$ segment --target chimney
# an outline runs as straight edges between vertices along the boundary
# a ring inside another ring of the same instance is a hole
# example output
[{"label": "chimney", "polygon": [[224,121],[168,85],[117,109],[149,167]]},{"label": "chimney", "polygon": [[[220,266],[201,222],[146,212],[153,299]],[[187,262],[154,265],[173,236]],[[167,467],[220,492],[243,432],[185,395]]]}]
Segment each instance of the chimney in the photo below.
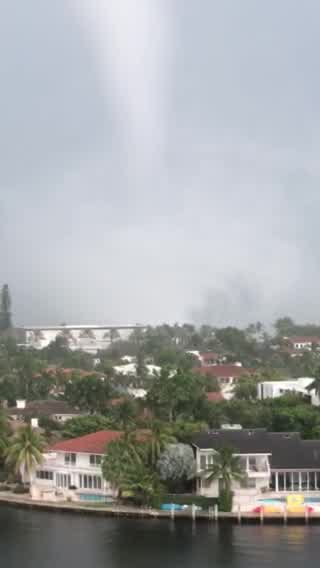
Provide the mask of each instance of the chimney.
[{"label": "chimney", "polygon": [[17,409],[25,409],[26,407],[26,400],[23,400],[21,399],[16,401],[16,405]]},{"label": "chimney", "polygon": [[37,429],[39,426],[38,422],[38,418],[31,418],[31,426],[33,429]]}]

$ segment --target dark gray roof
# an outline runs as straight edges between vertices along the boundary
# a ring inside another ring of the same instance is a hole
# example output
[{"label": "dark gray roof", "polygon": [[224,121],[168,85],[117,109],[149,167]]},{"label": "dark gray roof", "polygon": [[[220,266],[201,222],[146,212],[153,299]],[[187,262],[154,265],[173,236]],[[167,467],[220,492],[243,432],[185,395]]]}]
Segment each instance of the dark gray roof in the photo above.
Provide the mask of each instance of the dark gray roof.
[{"label": "dark gray roof", "polygon": [[201,449],[207,449],[211,448],[218,451],[223,447],[232,447],[236,453],[244,454],[249,453],[266,453],[271,454],[270,459],[270,464],[272,469],[320,469],[320,440],[301,440],[300,433],[272,432],[268,432],[264,429],[245,429],[241,430],[215,430],[203,432],[194,435],[192,440],[193,444]]},{"label": "dark gray roof", "polygon": [[50,416],[56,414],[68,414],[66,415],[72,414],[76,415],[81,414],[81,412],[69,406],[67,402],[60,400],[39,400],[27,402],[25,408],[10,407],[7,409],[7,413],[12,416],[31,417]]}]

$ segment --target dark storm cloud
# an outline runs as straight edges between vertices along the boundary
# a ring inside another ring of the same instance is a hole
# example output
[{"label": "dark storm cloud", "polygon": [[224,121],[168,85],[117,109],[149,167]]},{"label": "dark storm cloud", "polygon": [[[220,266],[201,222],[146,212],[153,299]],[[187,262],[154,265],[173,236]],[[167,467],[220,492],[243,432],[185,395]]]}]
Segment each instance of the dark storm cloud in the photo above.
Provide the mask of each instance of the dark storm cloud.
[{"label": "dark storm cloud", "polygon": [[14,298],[16,322],[24,323],[161,321],[193,318],[219,324],[269,320],[287,311],[299,319],[318,319],[319,248],[318,244],[319,188],[319,102],[318,55],[320,44],[318,25],[320,10],[317,2],[288,1],[263,3],[252,0],[218,2],[203,0],[200,4],[187,0],[119,0],[80,2],[30,0],[26,3],[9,2],[2,5],[0,29],[1,110],[0,227],[1,281],[9,281]]}]

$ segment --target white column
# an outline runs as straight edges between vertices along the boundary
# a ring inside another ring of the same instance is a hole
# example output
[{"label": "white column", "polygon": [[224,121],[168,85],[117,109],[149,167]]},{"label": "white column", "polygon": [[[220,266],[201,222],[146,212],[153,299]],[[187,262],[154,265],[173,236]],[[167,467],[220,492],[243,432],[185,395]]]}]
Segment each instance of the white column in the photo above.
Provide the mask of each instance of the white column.
[{"label": "white column", "polygon": [[301,472],[299,472],[299,491],[303,490],[302,489],[302,483],[301,476]]},{"label": "white column", "polygon": [[291,491],[294,491],[294,475],[292,471],[291,474]]},{"label": "white column", "polygon": [[307,491],[309,491],[309,486],[310,488],[309,481],[309,472],[307,472]]},{"label": "white column", "polygon": [[278,484],[278,472],[275,472],[275,491],[277,492],[279,491]]}]

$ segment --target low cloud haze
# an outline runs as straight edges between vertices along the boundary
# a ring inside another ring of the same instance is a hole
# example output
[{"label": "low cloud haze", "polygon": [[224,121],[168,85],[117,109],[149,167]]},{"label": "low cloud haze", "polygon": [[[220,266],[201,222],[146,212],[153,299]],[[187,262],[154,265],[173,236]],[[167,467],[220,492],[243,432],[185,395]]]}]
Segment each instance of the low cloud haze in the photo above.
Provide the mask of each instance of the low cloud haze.
[{"label": "low cloud haze", "polygon": [[319,121],[320,83],[318,69],[320,5],[315,1],[283,0],[279,2],[193,0],[100,0],[58,1],[30,0],[26,3],[7,2],[1,7],[0,40],[1,91],[0,246],[1,263],[0,282],[9,282],[13,298],[16,324],[159,322],[189,320],[220,325],[272,319],[287,313],[300,320],[318,321],[318,285],[320,274],[318,219],[320,210]]}]

